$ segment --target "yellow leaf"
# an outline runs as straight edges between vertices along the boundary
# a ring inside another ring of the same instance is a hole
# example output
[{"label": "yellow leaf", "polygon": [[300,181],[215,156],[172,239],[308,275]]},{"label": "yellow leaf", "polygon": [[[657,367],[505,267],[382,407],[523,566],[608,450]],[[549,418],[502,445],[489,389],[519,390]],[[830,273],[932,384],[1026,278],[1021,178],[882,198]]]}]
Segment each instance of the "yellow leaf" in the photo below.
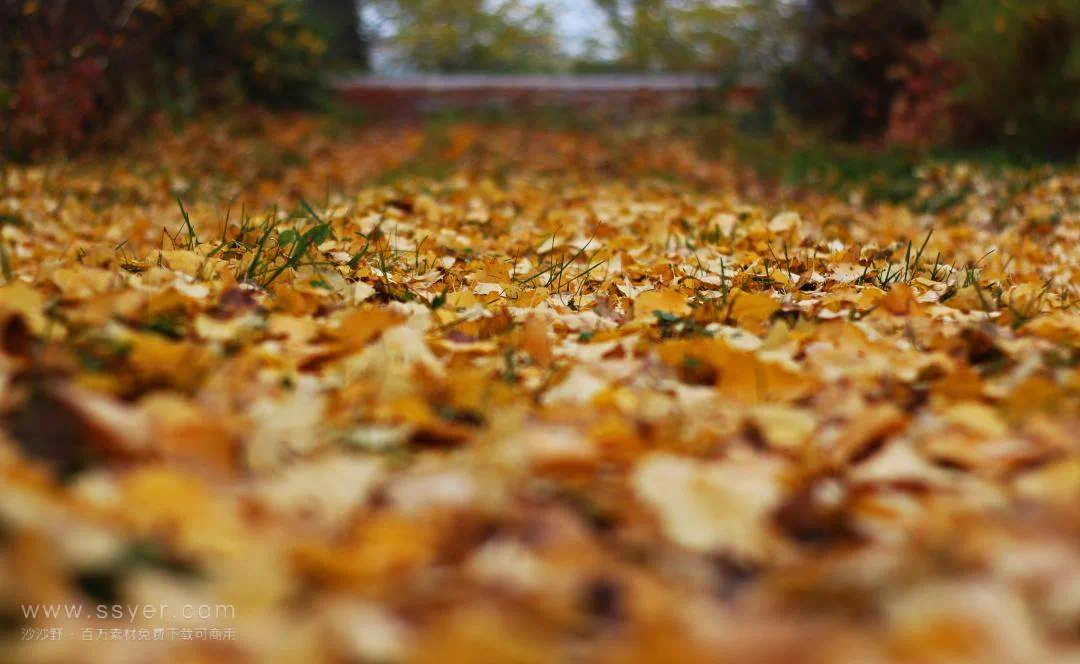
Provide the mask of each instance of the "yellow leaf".
[{"label": "yellow leaf", "polygon": [[66,299],[86,299],[98,294],[107,292],[118,280],[115,274],[107,270],[91,268],[60,268],[53,273],[52,279]]},{"label": "yellow leaf", "polygon": [[897,284],[891,288],[881,302],[882,306],[889,312],[896,315],[906,315],[915,311],[918,307],[913,290],[907,284]]},{"label": "yellow leaf", "polygon": [[46,322],[46,318],[44,314],[45,298],[40,292],[20,281],[0,287],[0,311],[10,311],[21,315],[30,329],[35,334],[40,334],[44,329]]},{"label": "yellow leaf", "polygon": [[548,326],[542,317],[535,315],[529,315],[524,323],[522,349],[529,354],[538,366],[546,367],[552,362],[552,353],[551,344],[548,334]]},{"label": "yellow leaf", "polygon": [[369,308],[355,311],[342,320],[340,325],[334,332],[343,347],[350,349],[358,349],[363,347],[385,330],[402,322],[402,316],[385,308]]},{"label": "yellow leaf", "polygon": [[236,552],[243,539],[239,531],[239,524],[221,501],[216,500],[204,483],[193,477],[160,467],[145,467],[125,476],[121,489],[124,503],[133,507],[128,514],[140,532],[156,536],[174,534],[182,551],[203,555]]},{"label": "yellow leaf", "polygon": [[952,406],[942,413],[942,420],[975,434],[988,437],[997,437],[1004,436],[1008,431],[1008,426],[1004,420],[993,407],[974,401],[967,401]]},{"label": "yellow leaf", "polygon": [[671,340],[657,347],[657,351],[662,360],[679,371],[685,381],[698,384],[713,384],[724,397],[747,403],[757,403],[769,401],[789,401],[811,394],[817,388],[817,380],[776,362],[762,360],[754,352],[732,348],[722,339]]},{"label": "yellow leaf", "polygon": [[680,317],[688,315],[691,310],[684,295],[671,289],[662,288],[657,290],[642,292],[636,299],[634,304],[636,320],[653,319],[654,312],[658,311]]},{"label": "yellow leaf", "polygon": [[731,304],[730,315],[740,326],[756,334],[764,332],[768,327],[768,323],[771,317],[779,308],[779,304],[770,296],[760,293],[748,293],[738,289],[733,289],[729,295]]},{"label": "yellow leaf", "polygon": [[806,411],[777,405],[762,405],[756,407],[751,411],[750,420],[761,432],[768,444],[784,450],[798,451],[807,440],[816,427],[817,423],[813,415]]}]

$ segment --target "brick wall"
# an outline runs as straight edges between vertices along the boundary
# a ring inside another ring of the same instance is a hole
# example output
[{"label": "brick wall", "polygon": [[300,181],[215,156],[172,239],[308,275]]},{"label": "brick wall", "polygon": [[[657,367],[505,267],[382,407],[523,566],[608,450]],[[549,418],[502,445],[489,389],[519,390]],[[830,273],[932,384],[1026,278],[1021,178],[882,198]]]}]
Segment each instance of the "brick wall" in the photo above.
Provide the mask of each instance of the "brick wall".
[{"label": "brick wall", "polygon": [[[557,106],[619,113],[645,111],[669,112],[705,101],[718,101],[719,94],[713,77],[694,75],[605,75],[549,76],[446,75],[392,78],[384,77],[354,77],[335,80],[334,86],[345,101],[377,114],[422,114],[446,108],[511,108]],[[727,94],[737,101],[753,100],[758,95],[754,88],[741,88]]]}]

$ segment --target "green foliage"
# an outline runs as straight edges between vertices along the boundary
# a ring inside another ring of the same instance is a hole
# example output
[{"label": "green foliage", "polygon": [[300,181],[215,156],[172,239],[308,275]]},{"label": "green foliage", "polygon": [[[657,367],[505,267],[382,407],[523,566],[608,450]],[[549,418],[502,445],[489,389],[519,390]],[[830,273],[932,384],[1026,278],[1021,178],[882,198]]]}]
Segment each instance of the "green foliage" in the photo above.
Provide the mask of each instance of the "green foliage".
[{"label": "green foliage", "polygon": [[[735,4],[724,4],[706,0],[593,0],[597,7],[602,10],[617,40],[618,55],[611,68],[619,70],[660,70],[669,71],[692,70],[715,70],[730,64],[735,58],[740,45],[734,38],[737,30],[737,19],[746,10]],[[595,63],[589,69],[599,69]]]},{"label": "green foliage", "polygon": [[552,13],[545,4],[528,4],[519,0],[504,0],[494,3],[477,0],[386,0],[380,4],[394,30],[391,40],[401,60],[422,71],[443,72],[471,71],[476,72],[525,72],[551,68],[559,58]]},{"label": "green foliage", "polygon": [[137,3],[115,0],[67,4],[62,12],[49,11],[48,5],[32,0],[5,0],[0,3],[0,131],[5,137],[4,152],[29,157],[50,148],[74,149],[122,140],[137,124],[159,110],[181,120],[210,105],[248,101],[280,105],[304,105],[314,101],[324,44],[307,23],[302,0],[160,0]]},{"label": "green foliage", "polygon": [[964,75],[954,95],[964,121],[959,127],[961,139],[983,142],[994,141],[1020,149],[1067,156],[1080,148],[1080,3],[1071,0],[951,0],[942,15],[937,37],[945,53],[962,67]]},{"label": "green foliage", "polygon": [[771,136],[757,137],[741,135],[731,136],[726,143],[737,160],[753,167],[768,178],[789,186],[825,191],[838,195],[859,192],[870,202],[907,202],[915,196],[919,185],[916,173],[920,160],[916,153],[898,149],[878,150],[810,137],[791,141],[785,133]]}]

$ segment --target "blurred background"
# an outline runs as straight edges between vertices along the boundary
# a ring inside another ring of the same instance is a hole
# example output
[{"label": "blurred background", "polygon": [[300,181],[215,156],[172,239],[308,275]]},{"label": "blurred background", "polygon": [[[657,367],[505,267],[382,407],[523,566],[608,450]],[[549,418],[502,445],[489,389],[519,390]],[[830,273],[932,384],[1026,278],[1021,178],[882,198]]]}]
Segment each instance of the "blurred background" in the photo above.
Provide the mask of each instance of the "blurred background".
[{"label": "blurred background", "polygon": [[[143,124],[162,117],[176,124],[209,111],[251,104],[323,110],[339,107],[342,90],[437,73],[452,82],[457,74],[568,76],[580,88],[647,74],[649,85],[692,73],[694,86],[704,91],[691,111],[720,118],[741,136],[805,137],[881,150],[984,150],[1039,159],[1074,159],[1080,144],[1080,3],[1075,0],[0,0],[0,126],[4,156],[26,160],[48,153],[121,145]],[[551,78],[528,78],[534,88]],[[362,94],[348,98],[362,107]],[[512,87],[515,79],[497,79]]]}]

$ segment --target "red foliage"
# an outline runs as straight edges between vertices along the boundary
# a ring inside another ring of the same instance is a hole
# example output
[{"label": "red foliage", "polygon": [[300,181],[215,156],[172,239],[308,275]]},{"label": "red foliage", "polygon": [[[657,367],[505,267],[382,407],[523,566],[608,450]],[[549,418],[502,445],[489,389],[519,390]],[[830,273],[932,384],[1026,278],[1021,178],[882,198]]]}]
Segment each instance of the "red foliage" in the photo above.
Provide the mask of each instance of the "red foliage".
[{"label": "red foliage", "polygon": [[889,74],[900,83],[900,90],[892,100],[885,137],[889,142],[913,147],[946,144],[955,134],[959,117],[953,94],[962,74],[958,66],[944,57],[938,44],[932,40],[909,46],[901,62],[893,67]]},{"label": "red foliage", "polygon": [[101,142],[102,137],[95,135],[111,112],[118,96],[114,85],[133,59],[125,56],[121,46],[130,44],[139,31],[150,27],[146,21],[133,20],[121,22],[125,4],[120,0],[65,4],[57,6],[16,1],[0,6],[4,30],[10,34],[0,45],[0,53],[8,63],[0,89],[7,87],[9,102],[0,119],[0,133],[4,134],[3,150],[26,158],[55,148],[74,149]]},{"label": "red foliage", "polygon": [[23,145],[38,144],[48,140],[67,146],[83,145],[101,110],[101,101],[105,88],[105,69],[97,58],[72,61],[68,67],[52,69],[41,59],[26,60],[14,88],[10,128],[15,149],[19,150]]},{"label": "red foliage", "polygon": [[191,117],[198,107],[249,100],[264,101],[281,105],[310,103],[319,89],[319,66],[323,43],[307,24],[295,0],[200,0],[196,2],[132,2],[128,0],[59,1],[0,0],[0,152],[31,159],[53,151],[70,151],[118,145],[159,112],[180,120]]}]

